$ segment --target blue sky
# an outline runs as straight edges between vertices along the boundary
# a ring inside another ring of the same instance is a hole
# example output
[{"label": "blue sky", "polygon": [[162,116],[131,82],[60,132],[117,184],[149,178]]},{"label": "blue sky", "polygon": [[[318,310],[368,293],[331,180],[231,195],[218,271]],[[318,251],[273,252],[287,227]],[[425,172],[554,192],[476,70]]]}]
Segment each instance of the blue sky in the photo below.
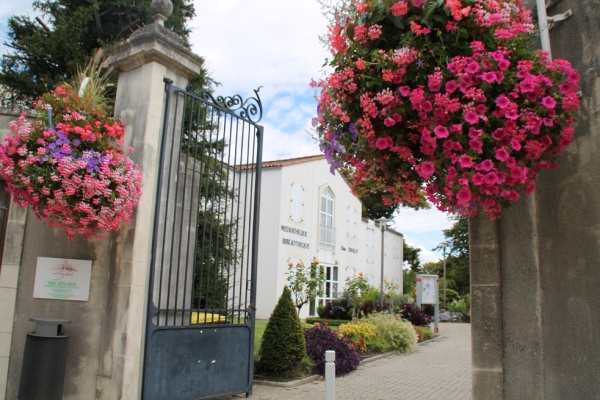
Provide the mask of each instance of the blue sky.
[{"label": "blue sky", "polygon": [[[268,160],[306,156],[320,153],[318,146],[309,134],[311,120],[316,114],[314,91],[309,85],[311,79],[317,80],[324,74],[323,65],[329,54],[318,38],[327,32],[327,23],[317,0],[195,0],[196,16],[190,23],[191,32],[190,41],[194,52],[205,58],[207,67],[214,79],[222,83],[215,93],[223,96],[238,94],[245,98],[255,95],[252,90],[262,86],[259,92],[263,106],[263,118],[260,123],[265,127],[265,143],[263,159]],[[441,259],[441,252],[430,251],[444,240],[442,230],[452,226],[444,214],[434,209],[415,212],[409,209],[402,209],[395,218],[393,226],[404,235],[408,244],[422,249],[422,262],[435,261]],[[35,15],[32,6],[33,0],[3,1],[0,5],[0,43],[6,40],[7,18],[12,15]],[[4,55],[8,48],[1,46],[0,51]]]}]

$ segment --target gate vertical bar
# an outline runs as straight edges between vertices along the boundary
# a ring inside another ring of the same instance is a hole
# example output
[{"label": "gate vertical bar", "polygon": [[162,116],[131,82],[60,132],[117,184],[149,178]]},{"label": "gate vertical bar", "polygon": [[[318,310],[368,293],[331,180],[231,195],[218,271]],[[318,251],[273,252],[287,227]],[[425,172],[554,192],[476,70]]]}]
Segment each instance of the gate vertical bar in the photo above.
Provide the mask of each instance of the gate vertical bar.
[{"label": "gate vertical bar", "polygon": [[[258,126],[256,134],[257,138],[256,175],[254,184],[255,189],[254,198],[254,216],[253,227],[252,250],[251,273],[251,297],[250,301],[251,329],[250,354],[254,354],[254,340],[255,334],[257,285],[258,263],[258,243],[259,233],[260,199],[261,195],[260,191],[261,185],[262,163],[262,158],[263,138],[264,130],[263,126]],[[254,363],[251,363],[249,374],[249,378],[251,385],[250,396],[252,393],[252,388],[254,368]]]}]

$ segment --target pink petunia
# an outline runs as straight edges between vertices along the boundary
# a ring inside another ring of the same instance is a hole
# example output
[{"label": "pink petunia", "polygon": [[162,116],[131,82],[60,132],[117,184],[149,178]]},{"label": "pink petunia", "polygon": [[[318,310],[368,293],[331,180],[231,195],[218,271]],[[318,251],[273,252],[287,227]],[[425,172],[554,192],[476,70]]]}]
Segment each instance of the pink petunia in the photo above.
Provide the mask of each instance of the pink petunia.
[{"label": "pink petunia", "polygon": [[388,117],[384,119],[384,125],[388,127],[394,126],[396,124],[396,120],[395,119],[391,117]]},{"label": "pink petunia", "polygon": [[486,72],[482,74],[481,79],[490,84],[496,81],[496,74],[493,72]]},{"label": "pink petunia", "polygon": [[478,139],[474,138],[474,139],[469,140],[469,145],[472,150],[480,154],[483,152],[483,142]]},{"label": "pink petunia", "polygon": [[447,82],[445,86],[446,92],[451,93],[453,93],[458,88],[458,84],[453,80],[451,80]]},{"label": "pink petunia", "polygon": [[472,181],[474,185],[479,186],[483,184],[484,182],[484,175],[478,172],[474,174],[472,178]]},{"label": "pink petunia", "polygon": [[423,162],[418,170],[419,175],[423,178],[428,179],[435,171],[435,167],[433,163],[434,162],[427,161]]},{"label": "pink petunia", "polygon": [[465,120],[470,124],[472,125],[477,123],[479,118],[475,112],[471,110],[468,110],[464,115]]},{"label": "pink petunia", "polygon": [[439,138],[447,138],[449,134],[449,133],[448,129],[444,126],[441,126],[439,125],[434,128],[434,134]]},{"label": "pink petunia", "polygon": [[376,146],[379,150],[383,150],[385,149],[393,146],[393,140],[388,136],[384,137],[382,137],[378,138],[376,142]]},{"label": "pink petunia", "polygon": [[495,155],[496,159],[500,160],[501,161],[506,161],[510,156],[506,149],[503,147],[502,147],[497,150]]},{"label": "pink petunia", "polygon": [[489,171],[493,169],[494,165],[492,161],[488,159],[486,159],[480,163],[480,169],[484,171]]},{"label": "pink petunia", "polygon": [[552,109],[556,106],[556,102],[551,96],[547,96],[542,99],[542,104],[547,108]]},{"label": "pink petunia", "polygon": [[411,89],[410,87],[405,85],[399,88],[400,94],[404,97],[406,97],[410,95],[411,93]]},{"label": "pink petunia", "polygon": [[457,201],[457,205],[463,207],[468,205],[471,200],[472,196],[471,191],[468,189],[461,189],[456,195]]},{"label": "pink petunia", "polygon": [[507,195],[508,199],[514,202],[518,200],[520,197],[520,195],[513,189],[509,191]]},{"label": "pink petunia", "polygon": [[469,63],[466,68],[466,71],[471,74],[475,74],[480,71],[480,67],[478,63],[474,61],[473,61]]},{"label": "pink petunia", "polygon": [[503,93],[502,95],[498,96],[495,101],[496,105],[501,109],[504,109],[510,105],[511,103],[507,96],[506,97]]},{"label": "pink petunia", "polygon": [[488,172],[485,176],[484,181],[485,179],[485,183],[489,185],[493,185],[499,182],[498,175],[494,172]]},{"label": "pink petunia", "polygon": [[461,168],[469,168],[473,166],[473,161],[471,157],[465,154],[464,154],[459,157],[458,162]]}]

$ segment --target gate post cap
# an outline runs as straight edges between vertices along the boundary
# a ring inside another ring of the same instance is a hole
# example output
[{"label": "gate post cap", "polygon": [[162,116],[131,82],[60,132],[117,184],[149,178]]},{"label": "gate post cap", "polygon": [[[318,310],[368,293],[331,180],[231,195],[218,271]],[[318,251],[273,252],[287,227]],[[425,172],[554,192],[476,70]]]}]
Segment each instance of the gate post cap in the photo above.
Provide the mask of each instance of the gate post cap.
[{"label": "gate post cap", "polygon": [[36,336],[49,337],[55,337],[63,334],[60,331],[60,327],[65,324],[69,324],[73,321],[62,318],[40,317],[31,317],[28,319],[32,322],[36,323],[36,329],[34,333],[32,333]]}]

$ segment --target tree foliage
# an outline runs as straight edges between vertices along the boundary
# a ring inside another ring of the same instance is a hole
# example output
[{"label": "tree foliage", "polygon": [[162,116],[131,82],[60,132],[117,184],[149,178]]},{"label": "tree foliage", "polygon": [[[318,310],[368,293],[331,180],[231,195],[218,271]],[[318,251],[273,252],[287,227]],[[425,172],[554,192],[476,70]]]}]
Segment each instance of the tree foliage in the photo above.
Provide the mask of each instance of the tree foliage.
[{"label": "tree foliage", "polygon": [[[469,248],[468,218],[464,216],[449,217],[455,222],[452,227],[443,231],[445,239],[448,243],[446,251],[446,256],[447,288],[456,291],[462,296],[467,295],[470,291]],[[420,249],[413,248],[405,243],[404,250],[404,256],[405,262],[410,266],[410,270],[404,270],[404,293],[413,293],[416,285],[416,274],[434,274],[443,277],[443,259],[434,262],[430,262],[420,265],[419,255]],[[440,250],[439,246],[432,250]]]},{"label": "tree foliage", "polygon": [[262,338],[259,355],[259,359],[256,366],[257,372],[263,374],[275,377],[293,376],[302,369],[302,364],[303,360],[307,355],[304,333],[291,296],[291,292],[286,285],[283,291],[274,310],[270,317],[266,328]]},{"label": "tree foliage", "polygon": [[449,252],[447,261],[448,287],[457,291],[460,295],[464,295],[470,292],[469,240],[468,220],[467,216],[458,216],[453,218],[455,222],[451,229],[444,230],[444,235],[448,243]]},{"label": "tree foliage", "polygon": [[403,242],[403,253],[404,263],[408,265],[412,271],[417,271],[421,268],[420,259],[420,253],[421,249],[411,246],[404,241]]},{"label": "tree foliage", "polygon": [[[43,17],[13,16],[8,19],[8,39],[4,44],[13,51],[0,61],[0,84],[9,88],[14,93],[13,102],[25,101],[29,102],[61,83],[69,81],[76,74],[78,66],[82,65],[95,49],[109,46],[128,37],[132,32],[153,21],[150,11],[151,0],[130,1],[124,0],[40,0],[33,3],[33,8],[41,13]],[[170,28],[180,36],[186,46],[189,46],[188,37],[190,31],[186,24],[195,14],[192,0],[173,0],[173,13],[165,23],[166,27]]]},{"label": "tree foliage", "polygon": [[[382,218],[390,219],[398,209],[400,205],[389,197],[388,193],[377,188],[373,182],[367,180],[363,180],[360,185],[355,184],[354,173],[356,172],[350,168],[344,168],[339,171],[352,188],[353,192],[360,200],[362,204],[362,217],[374,220]],[[420,200],[414,205],[407,205],[415,209],[424,209],[429,208],[429,204],[424,200]]]},{"label": "tree foliage", "polygon": [[310,267],[306,267],[303,262],[300,261],[295,264],[291,261],[289,263],[288,277],[287,278],[288,284],[294,298],[294,302],[299,315],[302,307],[309,302],[323,295],[323,287],[325,280],[324,268],[320,266],[318,260],[315,259],[311,262]]}]

